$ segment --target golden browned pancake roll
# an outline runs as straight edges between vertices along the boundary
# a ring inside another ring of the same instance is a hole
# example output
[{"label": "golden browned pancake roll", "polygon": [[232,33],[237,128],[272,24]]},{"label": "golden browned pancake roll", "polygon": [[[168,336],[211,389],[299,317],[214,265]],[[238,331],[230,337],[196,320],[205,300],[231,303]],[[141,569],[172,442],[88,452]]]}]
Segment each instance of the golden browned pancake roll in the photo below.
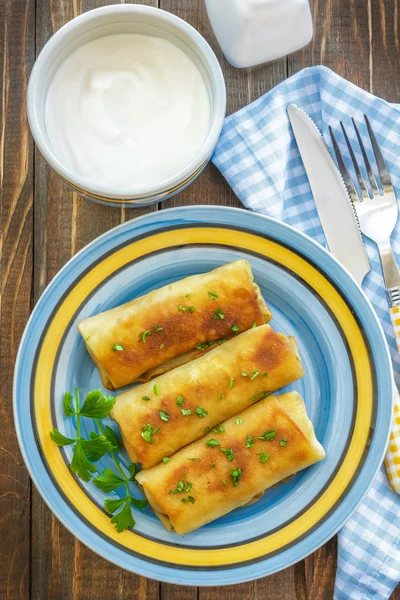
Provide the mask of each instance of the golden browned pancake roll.
[{"label": "golden browned pancake roll", "polygon": [[[167,365],[162,371],[174,367],[168,365],[171,360],[193,350],[206,349],[208,343],[235,335],[257,325],[270,321],[271,313],[261,295],[259,288],[254,282],[250,264],[245,260],[240,260],[215,269],[208,273],[192,276],[158,289],[118,307],[91,317],[79,323],[78,328],[85,341],[88,351],[99,371],[104,386],[109,389],[115,389],[136,381],[146,372],[145,380],[152,376],[151,371],[161,365]],[[192,359],[190,353],[182,362]]]},{"label": "golden browned pancake roll", "polygon": [[303,368],[294,340],[274,331],[268,324],[247,331],[211,351],[204,356],[118,396],[111,415],[119,424],[125,446],[132,462],[141,462],[146,469],[205,434],[205,429],[213,427],[274,391],[285,386],[303,376]]},{"label": "golden browned pancake roll", "polygon": [[202,438],[177,452],[166,462],[140,472],[136,477],[153,509],[167,528],[181,534],[192,531],[259,497],[263,491],[285,478],[324,458],[325,452],[316,438],[312,424],[308,418],[303,400],[299,394],[292,392],[278,397],[272,396],[261,401],[231,418]]}]

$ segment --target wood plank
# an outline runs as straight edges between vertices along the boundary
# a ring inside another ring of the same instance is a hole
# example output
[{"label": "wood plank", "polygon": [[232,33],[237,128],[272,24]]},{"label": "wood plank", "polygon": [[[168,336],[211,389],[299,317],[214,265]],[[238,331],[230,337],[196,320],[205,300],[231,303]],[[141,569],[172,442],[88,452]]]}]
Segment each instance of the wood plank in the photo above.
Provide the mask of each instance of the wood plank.
[{"label": "wood plank", "polygon": [[[112,565],[78,542],[52,515],[39,496],[34,491],[32,529],[32,598],[73,598],[98,600],[114,598],[140,600],[157,600],[159,596],[159,583],[146,580]],[[150,209],[118,209],[100,205],[79,196],[71,190],[54,174],[37,151],[35,163],[35,263],[34,298],[38,299],[44,288],[70,257],[97,236],[126,220],[137,216]],[[37,53],[53,33],[76,15],[96,7],[118,2],[107,0],[37,0]],[[149,0],[146,4],[157,5],[157,0]]]},{"label": "wood plank", "polygon": [[0,597],[10,600],[19,599],[24,600],[29,597],[30,551],[30,481],[18,447],[13,420],[12,403],[12,385],[14,365],[20,339],[30,312],[32,269],[32,239],[33,155],[25,108],[25,96],[28,77],[34,60],[34,3],[23,0],[8,0],[0,4],[0,47],[2,59],[0,69],[2,88],[0,95],[0,283],[0,369],[1,375],[0,398],[0,415],[2,427],[2,437],[0,446],[0,559],[2,566],[0,573]]}]

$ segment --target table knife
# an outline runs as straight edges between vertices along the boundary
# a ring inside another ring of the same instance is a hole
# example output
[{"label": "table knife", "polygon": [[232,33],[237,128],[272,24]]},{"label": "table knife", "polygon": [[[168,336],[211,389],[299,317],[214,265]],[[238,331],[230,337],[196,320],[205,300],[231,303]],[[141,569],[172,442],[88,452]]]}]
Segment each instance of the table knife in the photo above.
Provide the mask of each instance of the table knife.
[{"label": "table knife", "polygon": [[330,252],[338,259],[360,284],[365,276],[371,269],[348,192],[335,163],[318,129],[310,117],[295,105],[291,103],[287,110],[297,144],[310,185],[320,220]]}]

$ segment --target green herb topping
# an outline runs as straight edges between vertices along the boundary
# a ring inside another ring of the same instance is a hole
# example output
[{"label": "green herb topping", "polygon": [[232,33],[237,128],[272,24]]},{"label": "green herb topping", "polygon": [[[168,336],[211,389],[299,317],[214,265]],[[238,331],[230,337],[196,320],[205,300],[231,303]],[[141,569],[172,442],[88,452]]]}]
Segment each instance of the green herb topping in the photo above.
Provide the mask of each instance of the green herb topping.
[{"label": "green herb topping", "polygon": [[154,384],[153,389],[155,395],[159,395],[159,389],[157,385],[158,384]]},{"label": "green herb topping", "polygon": [[91,334],[89,334],[85,337],[85,341],[88,341],[91,336]]},{"label": "green herb topping", "polygon": [[181,304],[178,307],[178,311],[183,312],[189,312],[193,313],[195,312],[195,308],[192,306],[186,307]]},{"label": "green herb topping", "polygon": [[112,347],[112,351],[123,351],[126,349],[123,346],[117,343],[115,343]]},{"label": "green herb topping", "polygon": [[187,499],[185,498],[182,499],[182,503],[188,504],[189,503],[194,504],[195,502],[195,498],[191,496],[187,496],[189,497]]},{"label": "green herb topping", "polygon": [[229,461],[231,461],[235,458],[234,457],[233,449],[231,448],[228,449],[224,448],[221,447],[220,449],[227,457]]},{"label": "green herb topping", "polygon": [[177,402],[175,403],[179,406],[182,406],[184,402],[184,398],[180,396],[177,397]]},{"label": "green herb topping", "polygon": [[237,332],[239,331],[239,326],[236,324],[234,324],[231,329],[232,331]]},{"label": "green herb topping", "polygon": [[163,463],[167,464],[170,460],[170,459],[169,457],[165,457],[161,460],[163,460]]},{"label": "green herb topping", "polygon": [[282,438],[280,441],[280,446],[285,447],[287,446],[287,440],[286,438]]},{"label": "green herb topping", "polygon": [[252,375],[250,379],[251,381],[255,379],[259,374],[259,371],[255,371]]},{"label": "green herb topping", "polygon": [[225,317],[225,315],[221,308],[217,308],[214,313],[213,316],[214,319],[219,319],[223,320]]},{"label": "green herb topping", "polygon": [[248,448],[253,447],[254,445],[254,437],[249,434],[247,434],[246,439],[246,443],[245,447]]},{"label": "green herb topping", "polygon": [[252,325],[252,328],[256,328],[257,327],[257,323],[255,321]]},{"label": "green herb topping", "polygon": [[213,292],[208,291],[207,294],[208,292],[208,297],[211,299],[218,299],[218,294],[217,294]]},{"label": "green herb topping", "polygon": [[203,343],[199,342],[196,346],[196,349],[200,350],[204,350],[208,348],[209,347],[215,343],[212,341],[209,342],[205,342]]},{"label": "green herb topping", "polygon": [[213,429],[213,432],[218,433],[224,433],[225,431],[225,429],[223,425],[221,424],[217,426]]},{"label": "green herb topping", "polygon": [[215,468],[216,464],[214,461],[212,464],[211,462],[210,468]]},{"label": "green herb topping", "polygon": [[153,435],[159,431],[158,427],[153,428],[149,423],[142,428],[142,432],[141,434],[143,438],[147,443],[151,444],[153,443],[152,438]]},{"label": "green herb topping", "polygon": [[156,324],[154,324],[154,330],[156,333],[160,331],[164,331],[162,330],[164,329]]},{"label": "green herb topping", "polygon": [[142,400],[147,401],[151,400],[150,399],[150,397],[146,396],[142,396]]},{"label": "green herb topping", "polygon": [[159,349],[163,349],[164,347],[164,343],[162,343],[159,347]]},{"label": "green herb topping", "polygon": [[226,486],[227,484],[227,480],[222,480],[223,485]]},{"label": "green herb topping", "polygon": [[193,412],[189,409],[181,409],[182,415],[185,416],[190,416],[192,413]]},{"label": "green herb topping", "polygon": [[236,468],[232,470],[229,473],[232,478],[233,486],[236,487],[239,483],[242,473],[242,469],[240,468]]},{"label": "green herb topping", "polygon": [[200,462],[201,459],[196,457],[194,458],[190,458],[186,459],[188,460],[196,462]]},{"label": "green herb topping", "polygon": [[244,421],[244,419],[242,418],[237,418],[235,422],[237,426],[238,425],[239,425],[243,423]]},{"label": "green herb topping", "polygon": [[263,465],[269,458],[269,454],[265,452],[259,452],[256,454],[260,456],[260,461]]},{"label": "green herb topping", "polygon": [[152,335],[152,331],[150,330],[145,330],[141,335],[141,337],[139,341],[142,341],[144,343],[146,342],[146,338]]},{"label": "green herb topping", "polygon": [[208,412],[202,408],[201,407],[197,407],[195,410],[195,412],[198,416],[199,418],[203,418],[207,416],[208,414]]},{"label": "green herb topping", "polygon": [[220,446],[220,444],[217,440],[213,439],[210,439],[205,442],[205,445],[209,447],[215,447]]},{"label": "green herb topping", "polygon": [[192,489],[193,485],[193,484],[189,482],[185,482],[184,480],[180,480],[175,490],[170,490],[169,493],[170,494],[187,493]]},{"label": "green herb topping", "polygon": [[232,377],[230,378],[229,387],[232,388],[233,388],[234,384],[234,378]]},{"label": "green herb topping", "polygon": [[159,413],[160,419],[164,421],[168,421],[172,419],[171,418],[168,412],[163,410],[160,410]]},{"label": "green herb topping", "polygon": [[190,294],[186,294],[185,296],[186,298],[190,298],[192,296]]},{"label": "green herb topping", "polygon": [[251,403],[256,402],[269,396],[273,392],[260,392],[251,398]]},{"label": "green herb topping", "polygon": [[260,436],[256,436],[261,440],[274,440],[276,436],[276,430],[267,430]]},{"label": "green herb topping", "polygon": [[218,397],[220,401],[221,400],[224,398],[224,394],[222,393],[220,393]]},{"label": "green herb topping", "polygon": [[265,377],[269,374],[267,372],[263,372],[263,377]]},{"label": "green herb topping", "polygon": [[243,372],[240,374],[244,377],[247,377],[248,375],[248,373],[247,372]]}]

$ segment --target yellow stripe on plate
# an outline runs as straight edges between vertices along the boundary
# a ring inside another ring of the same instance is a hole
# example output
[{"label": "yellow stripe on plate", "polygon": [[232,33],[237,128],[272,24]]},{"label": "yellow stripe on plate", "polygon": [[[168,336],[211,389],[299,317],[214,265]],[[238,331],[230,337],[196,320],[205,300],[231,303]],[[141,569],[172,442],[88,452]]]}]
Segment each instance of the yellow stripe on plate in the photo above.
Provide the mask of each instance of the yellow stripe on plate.
[{"label": "yellow stripe on plate", "polygon": [[[368,351],[357,323],[345,301],[321,272],[295,253],[277,243],[249,233],[219,228],[189,228],[157,233],[126,246],[104,259],[79,280],[60,306],[47,331],[38,360],[34,388],[34,406],[38,433],[45,457],[58,484],[77,511],[90,523],[110,539],[129,549],[154,560],[172,564],[192,566],[223,566],[256,559],[265,554],[277,551],[305,534],[325,516],[339,500],[356,471],[363,454],[368,439],[373,403],[373,389]],[[233,547],[218,549],[191,549],[171,546],[144,538],[131,531],[118,534],[108,518],[91,500],[77,483],[63,459],[60,450],[50,441],[49,432],[54,425],[51,419],[51,374],[57,351],[64,332],[74,313],[92,290],[118,269],[136,259],[154,251],[175,246],[181,244],[216,244],[239,248],[257,253],[273,260],[297,274],[325,301],[343,329],[354,362],[358,393],[355,426],[345,459],[330,486],[308,510],[291,523],[278,531],[259,540]]]}]

